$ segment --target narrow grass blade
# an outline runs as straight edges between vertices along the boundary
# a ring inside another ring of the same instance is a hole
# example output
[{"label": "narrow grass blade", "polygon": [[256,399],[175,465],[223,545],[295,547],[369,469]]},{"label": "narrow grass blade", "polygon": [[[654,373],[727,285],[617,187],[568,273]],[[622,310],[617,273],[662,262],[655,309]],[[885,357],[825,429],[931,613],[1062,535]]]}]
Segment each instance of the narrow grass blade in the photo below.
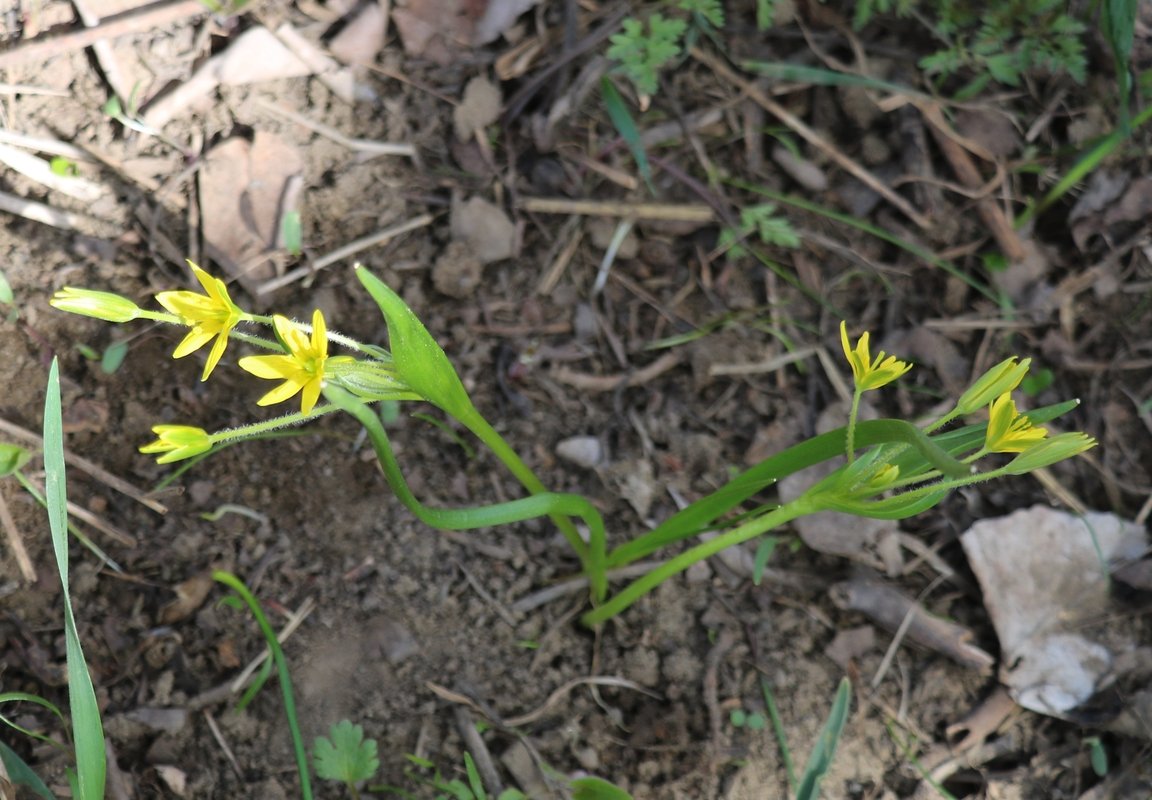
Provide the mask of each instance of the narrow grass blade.
[{"label": "narrow grass blade", "polygon": [[1042,199],[1025,210],[1015,221],[1015,228],[1020,229],[1051,206],[1098,167],[1112,152],[1134,132],[1144,125],[1152,116],[1151,106],[1132,119],[1130,129],[1126,132],[1121,128],[1099,140]]},{"label": "narrow grass blade", "polygon": [[784,725],[774,698],[774,694],[768,681],[765,677],[761,676],[760,681],[763,697],[780,753],[781,761],[784,766],[789,788],[794,788],[797,784],[794,764]]},{"label": "narrow grass blade", "polygon": [[1000,300],[999,294],[989,286],[964,272],[950,262],[919,246],[868,222],[798,197],[773,191],[765,187],[734,180],[728,182],[733,186],[761,195],[782,203],[814,213],[858,229],[897,247],[957,278],[973,289],[999,304]]},{"label": "narrow grass blade", "polygon": [[834,71],[829,69],[793,64],[774,62],[746,61],[742,67],[747,71],[752,72],[781,81],[791,81],[808,85],[835,86],[856,86],[888,93],[933,100],[934,98],[911,87],[866,76]]},{"label": "narrow grass blade", "polygon": [[845,677],[840,684],[828,719],[810,756],[796,793],[796,800],[817,800],[819,796],[819,783],[832,764],[837,746],[847,719],[851,700],[851,682]]},{"label": "narrow grass blade", "polygon": [[293,744],[301,786],[301,796],[306,800],[312,800],[311,776],[306,750],[300,730],[297,715],[293,687],[287,662],[274,630],[268,620],[259,602],[243,582],[234,575],[228,572],[217,570],[212,573],[213,580],[228,586],[242,599],[252,613],[271,652],[278,674],[289,730]]},{"label": "narrow grass blade", "polygon": [[655,194],[652,179],[652,172],[640,134],[619,92],[608,78],[603,78],[601,84],[601,90],[606,110],[610,119],[632,154],[642,178],[651,193]]},{"label": "narrow grass blade", "polygon": [[68,684],[77,768],[77,782],[80,800],[100,800],[104,797],[106,766],[105,743],[98,706],[73,615],[69,588],[68,539],[66,484],[58,361],[54,358],[50,370],[45,403],[43,432],[46,500],[54,552],[60,577],[63,598]]},{"label": "narrow grass blade", "polygon": [[0,761],[2,761],[9,778],[14,785],[26,787],[32,793],[43,800],[56,800],[55,797],[35,772],[10,748],[0,741]]},{"label": "narrow grass blade", "polygon": [[1134,39],[1134,28],[1140,0],[1103,0],[1101,17],[1102,29],[1113,53],[1114,65],[1117,77],[1120,109],[1120,130],[1126,134],[1130,132],[1130,114],[1129,107],[1132,82],[1131,57]]}]

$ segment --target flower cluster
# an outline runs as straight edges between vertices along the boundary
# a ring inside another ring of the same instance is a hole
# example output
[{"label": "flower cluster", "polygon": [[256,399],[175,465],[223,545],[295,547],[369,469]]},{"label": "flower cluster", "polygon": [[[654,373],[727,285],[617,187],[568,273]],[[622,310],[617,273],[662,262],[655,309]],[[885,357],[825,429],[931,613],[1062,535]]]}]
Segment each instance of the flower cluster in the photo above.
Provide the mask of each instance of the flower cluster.
[{"label": "flower cluster", "polygon": [[[1093,438],[1081,433],[1065,433],[1050,437],[1048,429],[1035,424],[1028,416],[1019,412],[1012,396],[1029,370],[1031,360],[1011,357],[994,366],[978,379],[963,393],[952,411],[922,430],[925,435],[959,417],[969,415],[987,407],[988,417],[982,446],[965,458],[964,463],[970,463],[992,453],[1017,454],[1014,459],[998,471],[1003,474],[1022,474],[1084,452],[1097,444]],[[854,395],[846,434],[850,481],[854,491],[875,494],[937,474],[928,469],[919,476],[903,478],[895,464],[868,463],[865,482],[856,475],[865,465],[853,470],[855,444],[853,439],[860,396],[863,392],[885,386],[908,373],[913,365],[881,352],[873,359],[869,345],[869,333],[865,332],[852,347],[848,337],[846,324],[842,322],[840,328],[842,349],[853,373]],[[960,485],[988,477],[993,473],[953,478],[950,485]]]},{"label": "flower cluster", "polygon": [[[147,311],[128,299],[112,293],[66,287],[55,294],[49,302],[57,309],[118,323],[146,319],[184,326],[190,329],[174,350],[173,358],[184,358],[212,342],[200,379],[206,381],[219,364],[230,340],[236,337],[273,351],[267,355],[241,357],[237,365],[257,378],[282,381],[256,401],[259,406],[274,405],[301,395],[300,412],[289,414],[279,419],[211,434],[198,427],[179,425],[157,425],[152,428],[158,439],[140,448],[142,453],[158,455],[158,463],[168,463],[201,455],[221,443],[251,437],[327,412],[331,407],[316,408],[327,379],[368,400],[395,399],[417,399],[404,382],[396,377],[389,353],[329,333],[321,310],[314,310],[310,327],[281,316],[264,317],[243,311],[232,299],[225,283],[189,261],[190,269],[204,292],[181,290],[159,292],[155,299],[168,313]],[[235,329],[242,323],[264,324],[272,329],[275,342],[239,333]],[[358,351],[364,358],[345,356],[329,358],[329,338],[334,338]],[[329,370],[329,364],[338,365],[338,370]]]}]

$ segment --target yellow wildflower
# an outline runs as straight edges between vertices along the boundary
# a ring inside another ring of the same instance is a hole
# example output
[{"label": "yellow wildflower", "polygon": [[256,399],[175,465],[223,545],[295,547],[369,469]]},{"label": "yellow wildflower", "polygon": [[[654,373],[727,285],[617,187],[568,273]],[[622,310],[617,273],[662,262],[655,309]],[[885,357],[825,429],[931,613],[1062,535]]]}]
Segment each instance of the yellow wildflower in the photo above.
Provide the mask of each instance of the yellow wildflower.
[{"label": "yellow wildflower", "polygon": [[65,287],[54,294],[50,301],[50,305],[57,309],[116,323],[124,323],[141,317],[141,309],[132,301],[117,294],[72,287]]},{"label": "yellow wildflower", "polygon": [[1022,453],[1049,435],[1047,429],[1034,426],[1028,418],[1018,413],[1016,406],[1009,393],[1005,392],[993,401],[990,406],[990,417],[986,433],[985,450],[989,452],[1012,453]]},{"label": "yellow wildflower", "polygon": [[892,356],[887,356],[883,350],[873,360],[870,355],[869,340],[870,336],[868,332],[863,333],[854,349],[850,347],[846,325],[842,320],[840,329],[843,351],[852,369],[857,390],[861,392],[882,387],[907,373],[913,366],[909,363],[901,361]]},{"label": "yellow wildflower", "polygon": [[276,314],[273,318],[273,326],[279,340],[288,351],[287,355],[250,356],[241,359],[238,366],[259,378],[284,380],[284,383],[264,395],[257,403],[262,406],[282,402],[302,392],[301,411],[307,415],[316,404],[322,388],[328,345],[326,326],[321,311],[314,310],[311,338],[287,318]]},{"label": "yellow wildflower", "polygon": [[230,331],[244,316],[242,310],[233,303],[223,281],[213,277],[196,265],[189,262],[195,276],[204,289],[204,295],[189,291],[169,291],[157,293],[156,300],[172,313],[177,315],[192,329],[176,348],[172,357],[180,358],[197,350],[215,336],[216,340],[210,352],[202,374],[202,382],[207,379],[221,358],[226,347]]},{"label": "yellow wildflower", "polygon": [[151,454],[163,454],[157,460],[160,465],[189,458],[207,451],[211,448],[212,442],[206,431],[197,427],[178,425],[155,425],[151,431],[159,437],[156,441],[139,448],[140,453]]}]

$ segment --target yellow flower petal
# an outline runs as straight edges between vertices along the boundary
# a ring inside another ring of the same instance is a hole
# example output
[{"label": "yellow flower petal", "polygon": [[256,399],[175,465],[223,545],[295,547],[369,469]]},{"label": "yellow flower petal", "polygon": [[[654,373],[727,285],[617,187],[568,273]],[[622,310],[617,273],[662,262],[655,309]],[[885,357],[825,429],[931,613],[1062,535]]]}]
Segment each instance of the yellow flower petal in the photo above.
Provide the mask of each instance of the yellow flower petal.
[{"label": "yellow flower petal", "polygon": [[314,408],[319,398],[323,385],[328,346],[326,326],[321,311],[314,310],[311,336],[307,336],[300,327],[283,316],[277,315],[273,316],[273,327],[278,339],[287,351],[287,355],[254,356],[240,359],[239,366],[257,377],[285,381],[280,386],[266,393],[257,403],[262,406],[285,401],[302,392],[301,409],[306,415]]},{"label": "yellow flower petal", "polygon": [[244,316],[243,311],[233,303],[228,294],[226,285],[219,279],[213,277],[196,265],[189,262],[194,275],[204,290],[205,294],[188,291],[170,291],[158,293],[155,297],[159,303],[193,329],[175,349],[173,356],[179,358],[190,354],[215,337],[216,341],[208,358],[201,380],[206,380],[222,357],[231,330]]},{"label": "yellow flower petal", "polygon": [[212,443],[210,436],[202,428],[180,425],[155,425],[151,430],[159,437],[156,441],[140,447],[139,452],[147,454],[163,454],[156,461],[161,464],[169,463],[198,455],[211,449]]},{"label": "yellow flower petal", "polygon": [[846,358],[852,368],[854,380],[857,390],[861,392],[882,387],[904,375],[913,367],[910,363],[901,361],[881,351],[872,359],[869,346],[870,335],[867,331],[862,334],[855,347],[850,347],[846,324],[842,320],[840,330],[842,347]]},{"label": "yellow flower petal", "polygon": [[1019,414],[1009,392],[1005,392],[993,401],[990,406],[988,426],[986,432],[985,449],[990,452],[1009,453],[1022,453],[1048,436],[1047,429],[1034,426],[1028,418]]}]

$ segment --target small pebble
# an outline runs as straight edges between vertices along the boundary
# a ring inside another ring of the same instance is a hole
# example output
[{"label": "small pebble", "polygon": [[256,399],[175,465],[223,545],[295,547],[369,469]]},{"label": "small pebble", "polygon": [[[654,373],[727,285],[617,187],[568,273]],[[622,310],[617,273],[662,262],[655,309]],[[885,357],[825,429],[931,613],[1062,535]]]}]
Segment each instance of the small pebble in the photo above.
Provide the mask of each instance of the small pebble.
[{"label": "small pebble", "polygon": [[591,469],[602,463],[604,456],[602,444],[598,438],[590,436],[579,436],[566,439],[558,443],[555,450],[557,456],[563,460],[583,468]]}]

